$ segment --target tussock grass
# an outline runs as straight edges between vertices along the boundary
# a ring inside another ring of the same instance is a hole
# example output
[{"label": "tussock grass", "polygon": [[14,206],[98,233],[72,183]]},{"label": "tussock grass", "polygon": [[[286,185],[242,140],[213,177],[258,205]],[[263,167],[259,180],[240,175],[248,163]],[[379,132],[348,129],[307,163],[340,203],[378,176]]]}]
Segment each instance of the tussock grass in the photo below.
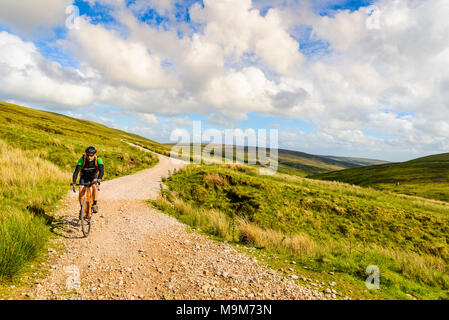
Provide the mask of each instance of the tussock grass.
[{"label": "tussock grass", "polygon": [[256,247],[289,257],[317,272],[335,271],[351,281],[360,284],[360,294],[364,295],[365,268],[369,265],[377,265],[381,270],[382,290],[373,295],[380,298],[407,298],[406,293],[422,299],[433,299],[448,298],[449,280],[449,220],[447,203],[415,197],[399,196],[392,193],[335,182],[321,181],[286,175],[260,176],[255,168],[243,165],[205,165],[199,166],[189,166],[166,179],[165,184],[170,188],[162,191],[163,196],[153,205],[172,214],[185,223],[198,227],[220,238]]},{"label": "tussock grass", "polygon": [[304,234],[285,235],[284,233],[275,230],[262,228],[255,224],[239,218],[237,221],[237,227],[239,234],[239,242],[252,245],[256,247],[268,248],[280,252],[287,252],[294,255],[305,256],[311,256],[317,253],[317,247],[316,243]]},{"label": "tussock grass", "polygon": [[[235,229],[231,226],[233,222],[229,217],[220,211],[199,209],[194,208],[189,204],[179,199],[173,199],[173,207],[177,213],[181,216],[182,220],[186,223],[193,226],[206,228],[211,234],[218,236],[227,241],[233,241],[235,237]],[[159,198],[158,203],[163,202],[170,203],[163,198]]]},{"label": "tussock grass", "polygon": [[42,204],[45,193],[39,194],[39,189],[44,188],[49,192],[53,194],[58,191],[58,185],[69,179],[70,174],[61,170],[55,165],[36,156],[31,152],[26,152],[9,146],[0,139],[0,191],[0,212],[0,280],[10,277],[19,272],[26,262],[35,257],[39,250],[43,248],[49,235],[45,213],[45,209]]},{"label": "tussock grass", "polygon": [[48,161],[63,170],[73,171],[76,164],[87,146],[93,145],[97,147],[99,151],[98,156],[102,158],[105,164],[105,180],[121,176],[154,166],[158,161],[156,156],[138,149],[127,144],[126,141],[142,145],[158,147],[163,151],[165,147],[153,141],[115,129],[112,129],[90,121],[76,119],[54,113],[42,111],[6,103],[0,101],[0,139],[7,144],[40,158]]},{"label": "tussock grass", "polygon": [[224,176],[214,172],[210,172],[212,173],[208,173],[204,178],[206,185],[211,186],[229,186],[230,183],[229,182],[226,176]]},{"label": "tussock grass", "polygon": [[57,181],[66,181],[70,178],[70,174],[61,170],[61,169],[52,163],[44,160],[37,156],[33,155],[33,152],[26,152],[19,149],[9,147],[7,144],[0,140],[0,163],[2,164],[0,167],[0,188],[4,189],[13,187],[16,188],[29,188],[34,187],[49,177]]},{"label": "tussock grass", "polygon": [[35,258],[39,251],[44,247],[49,236],[49,231],[43,218],[34,217],[26,212],[9,207],[7,210],[3,209],[0,218],[0,281],[8,278],[18,273],[29,260]]},{"label": "tussock grass", "polygon": [[[166,147],[144,138],[92,122],[6,103],[0,101],[0,251],[0,281],[6,281],[16,275],[24,267],[25,263],[35,258],[44,245],[49,235],[53,220],[51,212],[56,204],[69,189],[72,174],[76,164],[87,146],[92,145],[96,146],[105,164],[105,180],[129,174],[155,165],[158,161],[157,156],[128,145],[126,141],[151,147],[163,151]],[[78,208],[73,208],[75,213]]]}]

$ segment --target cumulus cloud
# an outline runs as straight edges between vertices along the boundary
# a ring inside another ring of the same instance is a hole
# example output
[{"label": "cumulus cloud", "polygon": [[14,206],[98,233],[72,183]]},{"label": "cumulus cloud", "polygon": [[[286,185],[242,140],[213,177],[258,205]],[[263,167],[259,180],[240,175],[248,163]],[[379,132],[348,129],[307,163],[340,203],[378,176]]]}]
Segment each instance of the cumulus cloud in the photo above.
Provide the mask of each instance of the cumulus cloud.
[{"label": "cumulus cloud", "polygon": [[[447,152],[448,140],[444,123],[437,121],[449,116],[449,101],[446,88],[447,71],[449,66],[449,22],[445,17],[449,12],[449,2],[442,0],[434,0],[419,2],[408,0],[398,0],[392,1],[382,0],[375,3],[379,13],[379,28],[367,28],[368,10],[363,7],[355,11],[344,10],[336,11],[333,16],[318,16],[302,4],[304,22],[312,27],[312,38],[328,43],[331,52],[317,60],[313,59],[305,71],[290,78],[289,83],[302,83],[289,89],[290,95],[299,94],[303,88],[308,94],[308,99],[299,102],[298,106],[290,109],[290,116],[298,115],[311,121],[319,133],[309,138],[327,148],[325,141],[345,143],[353,147],[358,146],[363,149],[390,150],[392,155],[394,147],[405,154],[405,150],[420,150],[424,152]],[[318,108],[312,113],[301,112],[306,104],[312,104]],[[282,13],[292,28],[292,11],[283,10]],[[376,132],[386,138],[377,138],[364,133],[364,131]],[[291,5],[290,9],[299,7]],[[278,100],[274,99],[275,106]],[[307,144],[304,138],[303,145]]]},{"label": "cumulus cloud", "polygon": [[141,114],[140,119],[142,121],[149,125],[157,125],[159,123],[157,117],[153,114]]},{"label": "cumulus cloud", "polygon": [[[111,50],[112,46],[100,46],[109,56],[99,55],[96,49],[92,50],[92,58],[88,57],[84,60],[101,74],[111,86],[101,89],[101,101],[125,102],[126,107],[138,110],[158,111],[163,114],[175,114],[193,110],[199,113],[210,112],[212,108],[229,119],[246,119],[246,113],[251,111],[264,112],[275,111],[271,103],[271,96],[276,94],[280,90],[274,82],[267,79],[263,68],[271,69],[276,72],[284,72],[288,74],[300,66],[303,58],[298,50],[299,44],[287,34],[275,9],[264,17],[260,16],[259,11],[251,8],[251,1],[231,1],[225,5],[211,1],[205,3],[204,9],[194,4],[190,11],[192,19],[203,24],[202,31],[195,33],[190,37],[179,39],[175,30],[164,31],[156,29],[138,20],[127,8],[121,7],[116,13],[117,19],[128,28],[129,34],[127,40],[101,26],[87,25],[88,21],[83,20],[84,27],[72,32],[76,44],[81,42],[80,51],[83,56],[90,43],[95,44],[105,41],[117,47],[117,43],[142,45],[155,57],[164,57],[174,71],[170,81],[164,81],[160,87],[166,86],[165,90],[146,90],[158,87],[146,88],[135,82],[140,78],[132,73],[133,68],[124,62],[128,57],[122,54],[123,59],[114,59],[115,52],[125,52],[125,50]],[[246,67],[244,63],[244,55],[255,53],[263,62],[262,67]],[[219,29],[226,30],[233,26],[224,38],[216,32],[217,23]],[[163,80],[160,72],[152,72],[155,79]],[[235,39],[243,33],[247,33],[245,37],[236,42]],[[234,68],[229,69],[227,65],[237,63]],[[135,66],[141,66],[139,59]],[[229,14],[228,9],[237,14]],[[268,33],[270,37],[266,37],[263,33]],[[147,77],[149,72],[143,72]],[[114,66],[118,69],[115,73]]]},{"label": "cumulus cloud", "polygon": [[276,91],[275,84],[267,80],[263,72],[255,67],[248,67],[239,72],[231,71],[225,75],[213,78],[206,89],[203,94],[203,98],[208,104],[213,105],[225,115],[233,119],[244,119],[247,114],[240,112],[244,109],[246,112],[253,111],[261,112],[268,111],[271,107],[269,99],[267,95],[269,91]]},{"label": "cumulus cloud", "polygon": [[189,117],[185,116],[187,117],[176,118],[171,120],[171,124],[175,127],[193,126],[193,122]]},{"label": "cumulus cloud", "polygon": [[175,87],[179,84],[161,67],[161,59],[157,56],[150,54],[148,49],[142,44],[138,42],[128,41],[112,30],[106,30],[104,27],[90,24],[86,19],[80,17],[80,28],[74,28],[70,30],[69,39],[72,47],[82,61],[86,62],[92,67],[99,71],[103,79],[107,80],[116,85],[126,85],[138,89],[145,89],[167,87]]},{"label": "cumulus cloud", "polygon": [[92,103],[94,94],[92,89],[87,84],[82,73],[75,69],[62,67],[60,64],[46,59],[40,54],[33,43],[23,41],[20,38],[3,30],[0,34],[0,95],[3,99],[19,101],[47,107],[60,107],[73,109]]},{"label": "cumulus cloud", "polygon": [[282,19],[279,13],[276,9],[270,9],[263,18],[258,10],[253,7],[251,0],[236,0],[222,1],[204,0],[204,9],[199,3],[195,3],[190,10],[192,21],[200,23],[204,25],[204,36],[209,42],[219,44],[223,49],[225,56],[232,61],[239,61],[244,53],[252,52],[256,54],[261,60],[268,67],[279,73],[286,74],[294,72],[305,59],[299,51],[299,44],[290,35],[286,30],[286,26],[282,24]]},{"label": "cumulus cloud", "polygon": [[[448,128],[444,121],[449,115],[449,4],[446,0],[415,1],[411,0],[380,0],[375,3],[379,13],[378,27],[370,28],[367,22],[370,18],[366,7],[353,11],[336,9],[331,16],[320,16],[315,9],[327,4],[341,4],[341,0],[299,1],[204,0],[202,5],[195,3],[189,9],[192,26],[175,18],[174,0],[135,1],[128,5],[122,0],[88,0],[115,7],[112,13],[123,32],[113,30],[110,25],[94,24],[85,16],[80,19],[81,29],[71,29],[64,44],[74,52],[79,61],[79,70],[64,68],[41,57],[33,44],[19,41],[14,52],[15,59],[8,59],[7,54],[0,54],[0,74],[8,76],[12,81],[2,83],[0,94],[12,99],[31,95],[26,99],[66,105],[71,108],[92,101],[140,113],[175,116],[192,113],[207,114],[209,122],[232,127],[232,121],[245,120],[249,111],[305,120],[312,124],[317,133],[299,135],[300,139],[294,139],[291,134],[285,135],[298,143],[298,148],[309,145],[330,148],[338,145],[369,150],[425,150],[430,152],[445,151],[449,144],[447,136]],[[162,28],[140,20],[139,15],[151,9],[174,19]],[[301,53],[300,43],[315,40],[328,45],[328,51],[314,55],[313,50],[305,55]],[[72,91],[64,96],[51,94],[52,90],[68,90]],[[26,82],[33,83],[26,92],[18,90]],[[310,36],[297,31],[310,29]]]},{"label": "cumulus cloud", "polygon": [[68,115],[70,116],[74,116],[74,117],[91,121],[103,124],[110,127],[115,125],[115,120],[113,119],[98,115],[93,113],[87,112],[88,113],[80,114],[73,114],[69,113]]},{"label": "cumulus cloud", "polygon": [[73,1],[71,0],[37,0],[29,1],[3,0],[0,3],[0,24],[8,26],[15,30],[26,33],[30,33],[37,28],[50,28],[54,26],[64,24],[64,23],[68,17],[66,13],[67,7],[71,5]]}]

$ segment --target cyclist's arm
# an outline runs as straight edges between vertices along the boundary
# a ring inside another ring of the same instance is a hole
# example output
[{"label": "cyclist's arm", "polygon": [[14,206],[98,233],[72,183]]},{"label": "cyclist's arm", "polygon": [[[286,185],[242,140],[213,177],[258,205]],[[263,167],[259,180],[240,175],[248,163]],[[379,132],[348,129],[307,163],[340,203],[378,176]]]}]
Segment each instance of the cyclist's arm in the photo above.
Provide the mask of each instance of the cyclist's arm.
[{"label": "cyclist's arm", "polygon": [[79,173],[82,167],[83,163],[83,158],[80,158],[80,159],[77,164],[74,172],[73,175],[72,183],[75,184],[76,184],[76,181]]},{"label": "cyclist's arm", "polygon": [[98,158],[97,161],[98,165],[98,169],[99,171],[97,179],[102,179],[104,174],[104,166],[103,162],[101,158]]}]

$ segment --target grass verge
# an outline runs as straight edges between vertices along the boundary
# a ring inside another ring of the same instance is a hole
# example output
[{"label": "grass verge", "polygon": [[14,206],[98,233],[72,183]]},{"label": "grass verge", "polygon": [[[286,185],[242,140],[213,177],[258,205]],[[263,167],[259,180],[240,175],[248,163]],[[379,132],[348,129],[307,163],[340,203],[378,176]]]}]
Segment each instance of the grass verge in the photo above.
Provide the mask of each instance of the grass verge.
[{"label": "grass verge", "polygon": [[72,118],[62,115],[33,109],[7,103],[0,102],[0,264],[0,284],[8,282],[27,268],[26,264],[32,262],[44,248],[51,234],[50,230],[53,220],[52,213],[57,203],[68,192],[74,167],[88,145],[96,146],[105,165],[105,175],[103,181],[126,175],[155,165],[158,161],[157,156],[128,145],[126,141],[145,144],[154,148],[165,148],[161,145],[144,138],[118,130],[109,128],[93,122]]},{"label": "grass verge", "polygon": [[[255,170],[244,166],[225,166],[211,165],[195,167],[190,166],[168,178],[165,182],[169,189],[163,190],[162,196],[152,204],[191,226],[198,227],[217,238],[258,248],[265,254],[274,254],[303,267],[320,278],[332,271],[340,280],[343,291],[352,297],[368,299],[448,299],[449,277],[447,242],[449,233],[447,211],[447,204],[416,198],[412,199],[400,197],[393,194],[337,183],[324,182],[282,175],[270,177],[257,175]],[[380,270],[381,290],[367,291],[365,286],[366,268],[375,264]]]}]

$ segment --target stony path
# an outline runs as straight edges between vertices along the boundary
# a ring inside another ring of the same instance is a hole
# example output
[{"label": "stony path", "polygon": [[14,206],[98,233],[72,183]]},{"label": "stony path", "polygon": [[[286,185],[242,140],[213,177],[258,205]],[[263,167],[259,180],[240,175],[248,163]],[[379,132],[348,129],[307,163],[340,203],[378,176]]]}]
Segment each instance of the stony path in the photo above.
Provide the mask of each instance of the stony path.
[{"label": "stony path", "polygon": [[288,279],[262,266],[248,256],[237,252],[232,246],[213,241],[202,235],[188,231],[187,227],[171,217],[156,210],[142,200],[147,199],[155,199],[159,191],[161,177],[167,174],[168,170],[181,167],[182,163],[174,163],[167,157],[159,156],[160,162],[153,168],[102,183],[99,204],[100,212],[93,216],[93,224],[92,231],[88,238],[83,238],[75,216],[79,206],[77,199],[78,194],[68,193],[56,215],[63,223],[61,227],[54,230],[61,235],[57,240],[67,248],[59,252],[51,249],[48,263],[50,268],[47,276],[22,288],[17,288],[16,296],[30,299],[318,299],[325,299],[324,293],[299,286],[292,279]]}]

